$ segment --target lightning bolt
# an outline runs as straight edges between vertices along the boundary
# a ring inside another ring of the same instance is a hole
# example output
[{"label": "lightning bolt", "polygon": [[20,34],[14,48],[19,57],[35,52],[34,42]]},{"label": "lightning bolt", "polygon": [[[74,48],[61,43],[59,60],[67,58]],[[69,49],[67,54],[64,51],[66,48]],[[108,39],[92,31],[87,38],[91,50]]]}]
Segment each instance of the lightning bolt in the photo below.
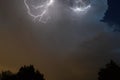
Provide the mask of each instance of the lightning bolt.
[{"label": "lightning bolt", "polygon": [[[37,3],[40,5],[31,5],[32,2],[34,3],[33,1],[34,1],[36,0],[32,0],[32,1],[30,0],[24,0],[24,3],[27,9],[27,13],[31,16],[32,16],[34,21],[37,19],[39,19],[40,22],[45,23],[47,22],[50,17],[48,13],[49,13],[49,9],[51,9],[49,7],[53,5],[54,3],[55,5],[55,0],[42,0],[46,2],[40,3],[42,2]],[[69,7],[72,11],[79,14],[81,12],[86,12],[90,9],[88,8],[91,8],[91,4],[89,4],[89,5],[84,2],[86,1],[80,0],[73,0],[74,2],[73,1],[73,6],[71,7]],[[31,1],[29,4],[28,1],[30,1]]]},{"label": "lightning bolt", "polygon": [[48,9],[49,7],[54,4],[54,0],[48,0],[44,3],[46,4],[44,4],[37,6],[32,5],[32,6],[35,10],[39,10],[39,9],[43,8],[43,9],[42,13],[38,13],[38,15],[35,15],[31,13],[31,10],[28,4],[27,3],[28,0],[24,0],[24,3],[27,9],[27,13],[34,18],[33,20],[37,20],[36,19],[39,18],[39,21],[43,23],[47,23],[46,22],[48,19],[44,21],[45,20],[42,20],[45,14],[46,15],[48,11]]}]

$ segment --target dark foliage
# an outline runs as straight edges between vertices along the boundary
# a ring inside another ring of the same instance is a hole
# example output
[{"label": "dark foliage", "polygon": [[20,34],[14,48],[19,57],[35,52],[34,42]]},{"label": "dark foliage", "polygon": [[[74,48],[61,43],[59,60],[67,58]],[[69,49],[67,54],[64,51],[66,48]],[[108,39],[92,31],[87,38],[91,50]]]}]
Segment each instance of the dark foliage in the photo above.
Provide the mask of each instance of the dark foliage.
[{"label": "dark foliage", "polygon": [[120,68],[115,62],[111,60],[112,61],[108,64],[107,64],[105,68],[101,69],[99,73],[98,72],[99,77],[98,80],[120,80]]},{"label": "dark foliage", "polygon": [[17,73],[15,74],[13,74],[13,73],[9,71],[5,71],[1,73],[1,79],[0,80],[45,80],[43,74],[41,74],[38,70],[34,70],[36,69],[32,66],[34,65],[29,65],[31,66],[25,66],[21,67]]}]

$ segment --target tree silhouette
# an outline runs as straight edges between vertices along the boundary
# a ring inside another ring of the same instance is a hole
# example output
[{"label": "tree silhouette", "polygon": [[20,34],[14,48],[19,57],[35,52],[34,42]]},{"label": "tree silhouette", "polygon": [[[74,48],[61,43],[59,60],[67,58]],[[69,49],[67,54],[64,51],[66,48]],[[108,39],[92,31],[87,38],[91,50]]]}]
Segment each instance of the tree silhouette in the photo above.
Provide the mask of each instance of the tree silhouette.
[{"label": "tree silhouette", "polygon": [[20,68],[19,72],[17,74],[18,79],[21,80],[44,80],[43,75],[39,73],[41,72],[37,71],[39,70],[35,71],[35,67],[34,69],[33,65],[29,65],[31,66],[25,66]]},{"label": "tree silhouette", "polygon": [[97,74],[99,75],[98,80],[120,80],[120,67],[112,60],[111,59],[110,63],[106,64],[106,67],[100,70],[101,71]]},{"label": "tree silhouette", "polygon": [[14,74],[10,71],[3,71],[1,74],[1,80],[15,80],[13,79],[14,77],[13,78]]},{"label": "tree silhouette", "polygon": [[15,74],[13,74],[13,73],[9,71],[5,71],[1,73],[1,77],[0,80],[45,80],[43,74],[41,74],[37,69],[36,71],[33,65],[29,65],[31,66],[24,66],[19,69],[19,71]]}]

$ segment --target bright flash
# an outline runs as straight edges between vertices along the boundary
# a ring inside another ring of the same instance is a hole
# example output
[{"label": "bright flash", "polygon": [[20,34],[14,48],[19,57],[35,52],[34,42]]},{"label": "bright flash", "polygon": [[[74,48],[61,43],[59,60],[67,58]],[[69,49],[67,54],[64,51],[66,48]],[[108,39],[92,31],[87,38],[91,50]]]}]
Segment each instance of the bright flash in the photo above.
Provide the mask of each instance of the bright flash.
[{"label": "bright flash", "polygon": [[[46,23],[50,17],[49,11],[51,10],[49,10],[51,6],[56,7],[52,5],[56,4],[55,3],[55,0],[24,0],[24,3],[27,9],[28,14],[34,18],[35,21],[36,19],[43,23]],[[68,5],[68,6],[72,11],[76,13],[85,12],[89,10],[90,7],[91,9],[91,4],[87,4],[89,3],[89,0],[66,0],[67,2],[71,4],[72,5]]]},{"label": "bright flash", "polygon": [[[27,9],[28,14],[34,18],[34,20],[39,19],[40,22],[46,23],[46,22],[48,19],[49,18],[43,19],[44,16],[45,18],[45,16],[48,12],[48,8],[52,5],[54,4],[54,0],[36,0],[40,2],[36,2],[40,5],[31,4],[29,3],[34,3],[35,0],[24,0],[24,3]],[[43,4],[39,4],[42,3],[39,1],[44,1],[44,3]]]},{"label": "bright flash", "polygon": [[89,5],[84,2],[84,0],[74,0],[73,6],[69,8],[71,9],[71,10],[77,13],[81,12],[85,12],[89,10],[91,7],[90,3]]},{"label": "bright flash", "polygon": [[78,13],[79,12],[83,12],[88,10],[91,6],[92,5],[89,5],[85,7],[77,7],[71,8],[73,11]]}]

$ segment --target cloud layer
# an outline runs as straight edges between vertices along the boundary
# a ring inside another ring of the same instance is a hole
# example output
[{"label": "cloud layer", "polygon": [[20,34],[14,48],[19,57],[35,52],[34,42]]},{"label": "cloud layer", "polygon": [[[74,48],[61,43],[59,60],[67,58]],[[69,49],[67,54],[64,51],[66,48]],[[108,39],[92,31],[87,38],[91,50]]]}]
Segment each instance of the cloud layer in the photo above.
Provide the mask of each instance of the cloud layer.
[{"label": "cloud layer", "polygon": [[58,4],[50,11],[51,19],[47,24],[43,24],[38,22],[33,22],[32,18],[27,14],[27,11],[25,6],[23,2],[23,0],[17,1],[19,0],[14,0],[10,1],[6,0],[2,0],[0,4],[1,16],[0,14],[1,19],[0,20],[2,21],[0,26],[1,30],[1,35],[2,37],[0,43],[2,44],[0,47],[1,47],[0,62],[3,66],[11,68],[14,70],[18,67],[25,64],[34,64],[38,68],[44,73],[47,80],[71,80],[75,79],[82,80],[96,80],[97,76],[97,72],[99,68],[111,58],[118,60],[118,56],[117,51],[115,55],[110,51],[119,47],[119,39],[116,34],[118,33],[106,32],[106,30],[107,24],[99,21],[103,18],[105,12],[106,12],[108,6],[107,4],[107,0],[93,0],[91,4],[92,8],[85,14],[76,14],[72,12],[62,4],[62,2]]}]

